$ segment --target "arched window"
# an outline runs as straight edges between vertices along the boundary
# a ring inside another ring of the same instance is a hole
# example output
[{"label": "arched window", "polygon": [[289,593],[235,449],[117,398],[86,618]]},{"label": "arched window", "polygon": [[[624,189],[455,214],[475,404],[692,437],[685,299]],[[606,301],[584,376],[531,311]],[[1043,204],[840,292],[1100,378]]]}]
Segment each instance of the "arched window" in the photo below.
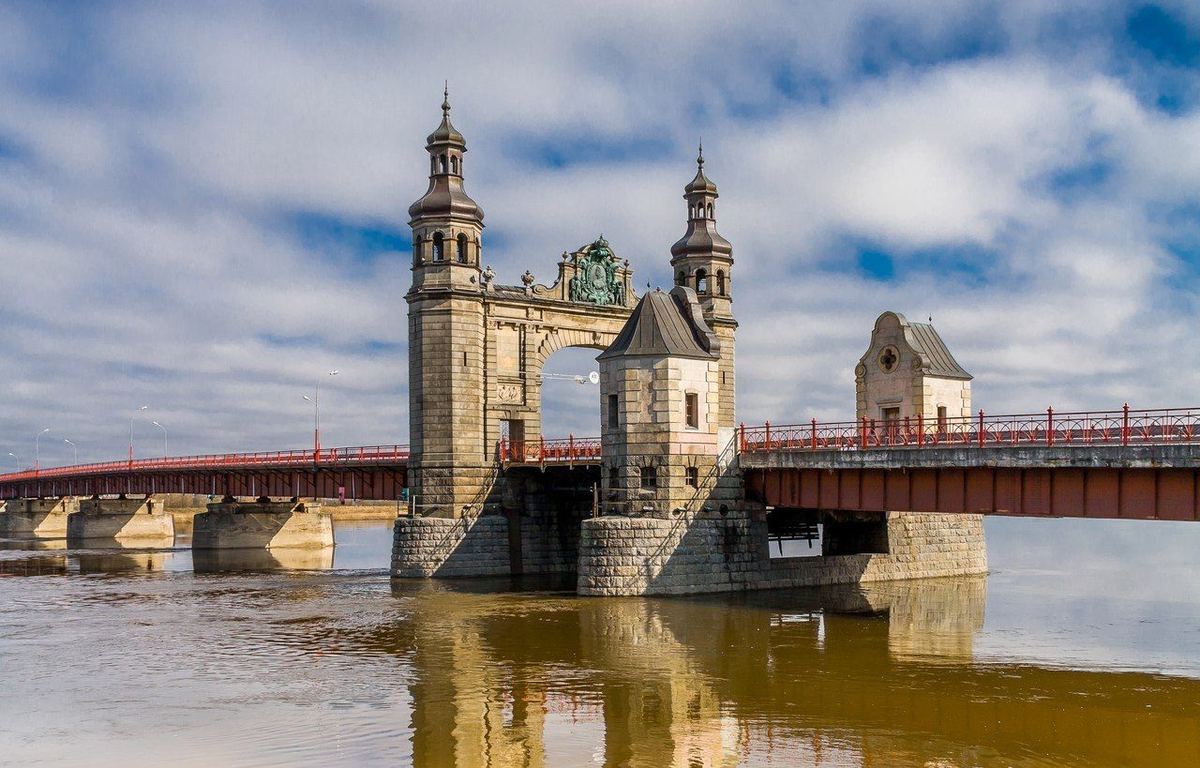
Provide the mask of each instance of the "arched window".
[{"label": "arched window", "polygon": [[677,285],[686,285],[686,273],[681,270],[678,274],[677,281]]},{"label": "arched window", "polygon": [[703,269],[698,269],[696,272],[696,292],[702,295],[708,293],[708,277],[707,272]]},{"label": "arched window", "polygon": [[460,233],[457,238],[457,261],[464,264],[468,263],[468,244],[467,235]]},{"label": "arched window", "polygon": [[431,166],[430,171],[431,174],[435,174],[437,171],[437,159],[435,156],[431,156],[430,159]]},{"label": "arched window", "polygon": [[696,205],[689,205],[689,218],[696,219]]},{"label": "arched window", "polygon": [[719,270],[717,273],[717,286],[716,284],[717,295],[722,296],[726,296],[726,289],[725,274],[723,270]]},{"label": "arched window", "polygon": [[712,203],[707,203],[707,218],[713,218],[713,207]]},{"label": "arched window", "polygon": [[447,170],[447,155],[443,153],[439,157],[439,168],[441,173],[445,173]]},{"label": "arched window", "polygon": [[423,261],[425,255],[423,251],[424,243],[421,235],[417,235],[414,242],[413,251],[415,261],[419,262]]},{"label": "arched window", "polygon": [[433,236],[433,261],[443,261],[445,257],[444,242],[444,235],[440,232],[436,232]]},{"label": "arched window", "polygon": [[455,156],[451,156],[451,171],[454,175],[459,173],[459,159]]}]

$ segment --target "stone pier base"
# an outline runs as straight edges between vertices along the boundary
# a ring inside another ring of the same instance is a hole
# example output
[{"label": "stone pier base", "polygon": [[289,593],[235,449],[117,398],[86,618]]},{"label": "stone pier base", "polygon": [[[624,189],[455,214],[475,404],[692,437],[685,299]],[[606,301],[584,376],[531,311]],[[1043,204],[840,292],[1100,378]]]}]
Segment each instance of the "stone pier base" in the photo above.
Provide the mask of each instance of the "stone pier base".
[{"label": "stone pier base", "polygon": [[319,503],[300,501],[278,502],[263,501],[247,502],[227,500],[207,505],[207,511],[194,516],[193,549],[251,548],[255,549],[300,548],[316,549],[335,545],[331,514],[322,511]]},{"label": "stone pier base", "polygon": [[159,541],[173,539],[174,535],[173,517],[164,510],[163,502],[157,498],[134,499],[107,499],[93,498],[81,500],[78,511],[68,515],[66,535],[69,541],[107,539],[125,540],[134,539]]},{"label": "stone pier base", "polygon": [[395,521],[392,557],[392,575],[399,577],[472,577],[572,573],[576,570],[580,517],[574,513],[520,514],[513,512],[455,519],[424,517],[400,517]]},{"label": "stone pier base", "polygon": [[53,497],[38,499],[20,499],[9,501],[0,515],[0,537],[63,537],[67,535],[68,516],[79,510],[79,500],[75,497]]},{"label": "stone pier base", "polygon": [[887,513],[871,520],[826,525],[844,553],[850,540],[867,550],[849,554],[828,554],[818,557],[769,559],[766,523],[736,513],[724,518],[678,518],[674,519],[603,517],[583,521],[580,547],[578,593],[588,595],[671,595],[836,584],[987,573],[982,515]]}]

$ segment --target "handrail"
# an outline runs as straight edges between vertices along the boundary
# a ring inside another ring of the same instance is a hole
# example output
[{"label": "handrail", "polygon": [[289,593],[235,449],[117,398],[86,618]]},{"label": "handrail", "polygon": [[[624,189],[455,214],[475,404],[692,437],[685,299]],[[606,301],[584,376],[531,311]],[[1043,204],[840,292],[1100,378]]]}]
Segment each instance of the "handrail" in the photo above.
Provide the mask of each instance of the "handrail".
[{"label": "handrail", "polygon": [[926,419],[923,415],[891,420],[862,419],[852,422],[818,422],[814,419],[807,424],[776,425],[769,422],[757,427],[739,426],[739,441],[742,452],[841,450],[865,450],[884,448],[997,447],[1200,443],[1200,408],[1132,410],[1127,403],[1121,410],[1058,412],[1051,408],[1042,413],[987,415],[981,409],[976,416]]},{"label": "handrail", "polygon": [[500,462],[504,465],[519,464],[544,466],[548,464],[572,466],[576,463],[594,463],[601,459],[601,437],[588,437],[582,438],[571,435],[561,439],[513,440],[503,437],[498,445]]},{"label": "handrail", "polygon": [[368,446],[310,449],[224,454],[215,454],[114,461],[50,468],[34,469],[0,475],[0,482],[12,482],[24,480],[86,475],[167,470],[198,470],[218,468],[237,468],[380,463],[409,459],[409,448],[405,445],[377,445]]},{"label": "handrail", "polygon": [[[1084,411],[989,415],[981,410],[975,416],[940,419],[910,418],[884,421],[864,418],[857,421],[819,422],[814,419],[805,424],[741,426],[736,437],[741,452],[841,450],[865,450],[883,448],[996,447],[1200,443],[1200,407],[1164,409],[1133,410],[1127,405],[1116,411]],[[410,447],[403,445],[366,446],[202,455],[114,461],[22,471],[0,475],[0,483],[73,476],[171,470],[235,469],[319,465],[348,465],[408,461]],[[601,437],[570,437],[558,439],[514,440],[502,438],[497,446],[500,463],[542,466],[596,463],[602,456]]]}]

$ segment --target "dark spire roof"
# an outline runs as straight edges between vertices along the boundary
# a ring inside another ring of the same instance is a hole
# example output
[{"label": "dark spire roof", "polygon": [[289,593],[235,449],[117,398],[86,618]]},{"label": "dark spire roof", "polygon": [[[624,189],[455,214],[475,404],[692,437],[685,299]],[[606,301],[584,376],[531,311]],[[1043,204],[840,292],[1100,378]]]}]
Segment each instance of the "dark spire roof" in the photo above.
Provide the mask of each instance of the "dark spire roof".
[{"label": "dark spire roof", "polygon": [[703,168],[704,164],[702,141],[698,150],[697,164],[698,168],[695,178],[685,187],[685,197],[695,193],[701,192],[717,197],[717,186],[705,176]]},{"label": "dark spire roof", "polygon": [[427,149],[432,159],[430,183],[426,193],[409,207],[408,212],[411,220],[429,217],[444,217],[449,216],[471,219],[481,223],[484,217],[483,211],[464,190],[461,172],[461,155],[467,151],[462,136],[449,122],[448,83],[442,105],[443,117],[439,128],[428,137]]},{"label": "dark spire roof", "polygon": [[457,131],[450,122],[449,115],[451,107],[448,100],[448,80],[444,89],[444,99],[442,105],[443,118],[437,129],[427,137],[427,148],[432,149],[435,145],[448,144],[458,144],[465,152],[465,142],[462,134]]},{"label": "dark spire roof", "polygon": [[686,287],[678,286],[666,294],[660,289],[645,293],[614,341],[597,359],[601,360],[624,356],[669,356],[704,359],[717,359],[719,355],[719,343],[715,335],[705,323],[695,292]]}]

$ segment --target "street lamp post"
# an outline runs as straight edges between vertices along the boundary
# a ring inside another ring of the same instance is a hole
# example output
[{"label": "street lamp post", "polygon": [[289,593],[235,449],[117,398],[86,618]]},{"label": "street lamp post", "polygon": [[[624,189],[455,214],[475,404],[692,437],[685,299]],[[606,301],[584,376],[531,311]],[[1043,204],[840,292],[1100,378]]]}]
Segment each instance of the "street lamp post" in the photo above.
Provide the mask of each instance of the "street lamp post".
[{"label": "street lamp post", "polygon": [[20,459],[18,455],[13,452],[8,452],[8,456],[14,457],[16,469],[19,472],[21,468],[20,465]]},{"label": "street lamp post", "polygon": [[72,441],[68,439],[64,439],[64,442],[72,447],[74,452],[74,464],[78,466],[78,450],[76,445]]},{"label": "street lamp post", "polygon": [[128,456],[129,464],[132,465],[133,459],[133,421],[138,412],[148,410],[148,406],[144,405],[133,412],[130,417],[129,424],[129,441]]},{"label": "street lamp post", "polygon": [[167,445],[167,430],[163,425],[156,421],[152,421],[152,424],[162,430],[163,434],[163,457],[166,458],[168,454]]},{"label": "street lamp post", "polygon": [[34,468],[36,474],[40,469],[40,437],[45,434],[51,431],[50,428],[46,428],[35,436],[35,463]]},{"label": "street lamp post", "polygon": [[[322,380],[318,379],[315,386],[313,399],[303,395],[304,400],[310,402],[314,405],[315,418],[314,437],[314,454],[315,458],[319,458],[320,452],[320,439],[319,435],[320,425],[319,394],[320,384]],[[333,370],[326,375],[331,376],[336,376],[340,372],[337,370]]]}]

